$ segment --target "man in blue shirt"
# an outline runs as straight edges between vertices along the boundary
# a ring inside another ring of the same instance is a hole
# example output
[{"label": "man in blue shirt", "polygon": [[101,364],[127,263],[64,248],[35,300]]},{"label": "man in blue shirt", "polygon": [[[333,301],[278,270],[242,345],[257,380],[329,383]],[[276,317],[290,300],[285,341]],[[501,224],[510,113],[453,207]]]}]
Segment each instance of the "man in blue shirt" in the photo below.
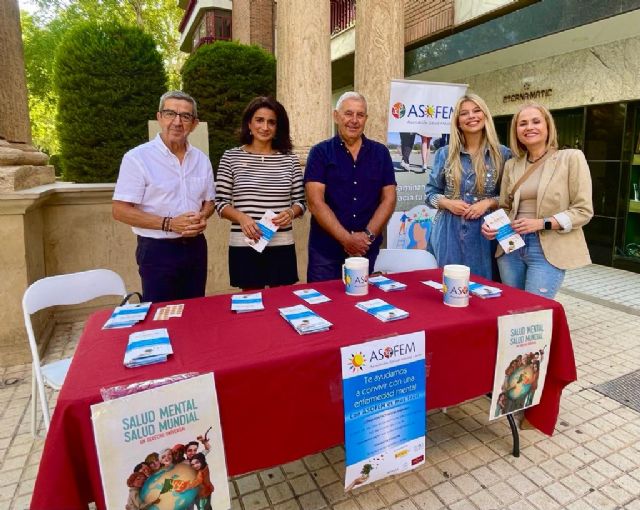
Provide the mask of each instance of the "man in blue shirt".
[{"label": "man in blue shirt", "polygon": [[304,176],[308,207],[312,215],[308,247],[309,255],[307,282],[328,280],[341,278],[342,271],[341,267],[346,257],[354,256],[367,257],[369,261],[369,272],[372,272],[382,239],[382,231],[396,206],[396,184],[393,165],[387,146],[366,138],[363,134],[367,118],[367,106],[365,98],[357,92],[346,92],[338,100],[333,115],[339,134],[312,147],[308,157]]}]

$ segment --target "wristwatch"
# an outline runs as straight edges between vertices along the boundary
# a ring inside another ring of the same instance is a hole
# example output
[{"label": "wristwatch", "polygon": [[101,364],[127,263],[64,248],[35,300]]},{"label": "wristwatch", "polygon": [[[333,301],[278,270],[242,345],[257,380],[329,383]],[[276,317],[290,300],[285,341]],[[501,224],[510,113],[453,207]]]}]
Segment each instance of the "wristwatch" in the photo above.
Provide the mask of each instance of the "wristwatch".
[{"label": "wristwatch", "polygon": [[376,238],[377,236],[371,232],[371,231],[366,228],[365,227],[364,232],[367,236],[370,242],[373,242]]},{"label": "wristwatch", "polygon": [[545,218],[543,219],[544,225],[544,230],[552,230],[552,223],[550,218]]}]

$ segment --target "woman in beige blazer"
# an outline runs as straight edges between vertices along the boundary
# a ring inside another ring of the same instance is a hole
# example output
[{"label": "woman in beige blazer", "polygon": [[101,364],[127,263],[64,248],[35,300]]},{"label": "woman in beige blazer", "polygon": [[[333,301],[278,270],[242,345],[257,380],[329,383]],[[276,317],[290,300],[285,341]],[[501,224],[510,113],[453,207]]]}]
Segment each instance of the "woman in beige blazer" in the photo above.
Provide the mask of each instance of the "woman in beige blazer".
[{"label": "woman in beige blazer", "polygon": [[[589,222],[593,214],[591,176],[584,154],[579,150],[571,149],[557,150],[557,132],[552,116],[546,107],[532,102],[522,106],[512,119],[510,133],[510,144],[514,157],[506,163],[501,187],[500,206],[504,208],[510,219],[513,229],[523,237],[526,246],[507,254],[499,247],[497,254],[502,283],[550,298],[554,298],[564,279],[565,270],[584,266],[591,262],[582,227]],[[485,224],[481,230],[487,239],[494,239],[497,231],[491,229]],[[529,169],[535,168],[526,179],[521,179]]]}]

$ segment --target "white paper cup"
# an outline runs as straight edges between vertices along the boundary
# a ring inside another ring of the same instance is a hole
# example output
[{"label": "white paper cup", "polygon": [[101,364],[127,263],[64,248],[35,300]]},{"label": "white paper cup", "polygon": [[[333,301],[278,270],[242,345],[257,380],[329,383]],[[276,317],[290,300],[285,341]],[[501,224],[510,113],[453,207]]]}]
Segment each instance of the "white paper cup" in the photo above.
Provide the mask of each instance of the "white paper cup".
[{"label": "white paper cup", "polygon": [[368,259],[363,257],[350,257],[345,260],[345,262],[342,266],[342,279],[345,286],[345,291],[347,295],[362,296],[368,294],[368,285],[369,263]]},{"label": "white paper cup", "polygon": [[443,301],[445,305],[456,307],[466,307],[469,303],[469,290],[468,290],[470,274],[470,267],[462,265],[445,265],[443,269]]}]

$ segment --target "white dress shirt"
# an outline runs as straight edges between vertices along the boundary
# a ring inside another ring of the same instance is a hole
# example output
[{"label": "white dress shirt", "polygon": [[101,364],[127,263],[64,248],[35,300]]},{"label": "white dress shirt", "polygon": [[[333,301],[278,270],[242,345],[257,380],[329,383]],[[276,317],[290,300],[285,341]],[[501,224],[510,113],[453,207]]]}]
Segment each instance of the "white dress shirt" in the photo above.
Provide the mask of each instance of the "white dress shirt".
[{"label": "white dress shirt", "polygon": [[[187,143],[187,148],[182,164],[164,143],[159,134],[152,140],[136,147],[125,154],[122,161],[114,193],[113,199],[135,204],[140,210],[162,217],[170,216],[175,217],[187,212],[200,212],[204,201],[213,201],[215,195],[215,189],[212,166],[208,157],[200,150]],[[141,236],[160,239],[181,237],[178,233],[132,227],[134,233]]]}]

